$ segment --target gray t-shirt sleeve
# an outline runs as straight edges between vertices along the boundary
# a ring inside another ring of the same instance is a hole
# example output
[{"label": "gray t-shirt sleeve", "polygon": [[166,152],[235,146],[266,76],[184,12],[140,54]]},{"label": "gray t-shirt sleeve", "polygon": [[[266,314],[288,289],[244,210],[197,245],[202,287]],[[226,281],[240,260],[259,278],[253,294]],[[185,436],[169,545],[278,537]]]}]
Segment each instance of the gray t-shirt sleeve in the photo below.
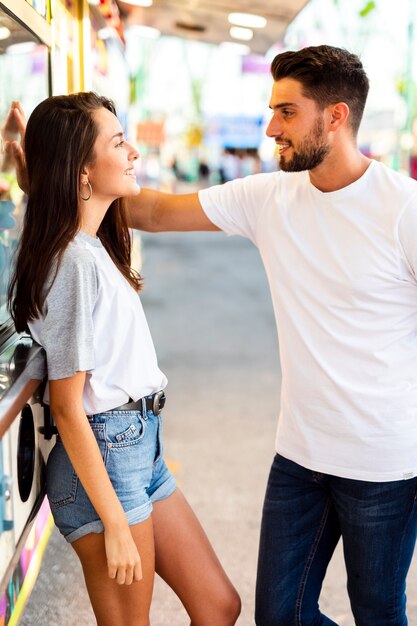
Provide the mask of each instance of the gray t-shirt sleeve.
[{"label": "gray t-shirt sleeve", "polygon": [[94,336],[93,313],[98,293],[98,275],[93,255],[87,250],[74,244],[70,244],[64,254],[56,276],[47,294],[44,309],[43,323],[40,334],[40,342],[46,351],[48,375],[49,381],[73,376],[76,372],[92,370],[95,366],[94,353]]}]

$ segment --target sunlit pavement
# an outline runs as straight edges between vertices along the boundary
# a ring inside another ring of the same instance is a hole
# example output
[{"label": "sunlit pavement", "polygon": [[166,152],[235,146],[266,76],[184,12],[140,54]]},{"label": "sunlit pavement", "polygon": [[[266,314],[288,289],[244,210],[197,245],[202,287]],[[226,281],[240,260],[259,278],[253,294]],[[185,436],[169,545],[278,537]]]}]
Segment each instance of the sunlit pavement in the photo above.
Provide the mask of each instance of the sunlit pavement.
[{"label": "sunlit pavement", "polygon": [[[165,453],[181,487],[201,520],[225,568],[241,595],[244,604],[238,626],[253,626],[254,590],[260,515],[267,474],[272,457],[279,398],[280,377],[276,338],[272,308],[263,270],[255,248],[242,239],[227,239],[222,233],[145,235],[143,243],[145,287],[142,297],[162,368],[169,377],[167,406],[164,411],[165,429]],[[44,565],[22,622],[26,626],[89,626],[95,623],[84,589],[77,591],[82,583],[81,569],[71,549],[55,531],[47,551]],[[330,566],[321,597],[321,608],[340,626],[354,626],[345,590],[346,580],[340,547]],[[157,581],[152,612],[152,626],[186,626],[187,617],[176,597],[161,581]],[[410,626],[417,626],[417,565],[414,561],[408,587]]]}]

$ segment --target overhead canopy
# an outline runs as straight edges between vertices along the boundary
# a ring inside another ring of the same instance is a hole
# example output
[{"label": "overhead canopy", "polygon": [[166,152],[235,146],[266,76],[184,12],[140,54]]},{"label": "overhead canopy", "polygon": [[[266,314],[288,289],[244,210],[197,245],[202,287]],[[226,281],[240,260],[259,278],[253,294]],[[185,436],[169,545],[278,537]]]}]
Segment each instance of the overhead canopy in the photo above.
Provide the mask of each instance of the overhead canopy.
[{"label": "overhead canopy", "polygon": [[226,41],[238,41],[230,36],[229,32],[231,25],[228,20],[228,14],[235,12],[248,13],[263,16],[267,21],[265,28],[253,28],[253,40],[246,42],[254,53],[263,54],[275,43],[280,40],[289,24],[306,4],[309,0],[154,0],[153,5],[149,7],[135,7],[120,0],[117,1],[122,11],[127,17],[129,24],[140,24],[157,28],[162,34],[193,39],[217,44]]}]

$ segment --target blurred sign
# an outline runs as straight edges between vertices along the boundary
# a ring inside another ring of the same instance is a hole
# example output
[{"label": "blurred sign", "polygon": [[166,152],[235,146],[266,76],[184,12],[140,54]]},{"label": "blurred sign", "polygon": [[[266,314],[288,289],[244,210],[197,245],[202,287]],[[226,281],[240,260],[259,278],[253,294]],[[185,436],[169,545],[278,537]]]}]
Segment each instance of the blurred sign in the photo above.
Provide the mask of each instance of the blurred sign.
[{"label": "blurred sign", "polygon": [[164,143],[165,139],[165,130],[164,121],[157,121],[149,120],[147,121],[139,122],[136,127],[136,140],[140,142],[149,146],[158,147]]},{"label": "blurred sign", "polygon": [[204,135],[203,130],[200,126],[192,125],[187,129],[186,138],[187,146],[191,148],[197,147],[201,145],[203,140]]},{"label": "blurred sign", "polygon": [[207,119],[206,126],[205,140],[207,144],[215,145],[225,148],[258,148],[262,140],[263,136],[262,130],[263,118],[243,116],[232,117],[226,116],[217,116]]},{"label": "blurred sign", "polygon": [[270,61],[263,56],[259,55],[253,55],[249,54],[242,57],[242,73],[269,74],[271,65]]}]

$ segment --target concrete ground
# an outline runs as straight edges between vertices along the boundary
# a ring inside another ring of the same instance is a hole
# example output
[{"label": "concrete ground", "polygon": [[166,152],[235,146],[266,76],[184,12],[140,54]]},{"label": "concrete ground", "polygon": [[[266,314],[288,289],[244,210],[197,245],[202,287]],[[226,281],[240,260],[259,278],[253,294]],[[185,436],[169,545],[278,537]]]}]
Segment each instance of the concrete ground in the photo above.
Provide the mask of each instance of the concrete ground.
[{"label": "concrete ground", "polygon": [[[269,467],[274,453],[273,447],[279,402],[280,372],[272,307],[263,270],[256,249],[249,243],[240,239],[228,239],[221,233],[144,235],[144,273],[146,284],[142,298],[162,368],[169,378],[167,407],[164,411],[165,427],[165,453],[180,485],[204,526],[225,568],[241,595],[244,607],[237,626],[252,626],[257,549],[262,501]],[[71,549],[55,531],[48,547],[41,572],[21,623],[25,626],[89,626],[95,624],[82,581],[81,569]],[[321,604],[323,610],[340,626],[354,626],[345,590],[346,580],[341,552],[339,548],[331,563],[322,593]],[[165,584],[157,579],[152,612],[152,626],[184,626],[188,623],[186,614],[175,596]],[[408,586],[410,626],[417,626],[417,563],[413,562]]]}]

